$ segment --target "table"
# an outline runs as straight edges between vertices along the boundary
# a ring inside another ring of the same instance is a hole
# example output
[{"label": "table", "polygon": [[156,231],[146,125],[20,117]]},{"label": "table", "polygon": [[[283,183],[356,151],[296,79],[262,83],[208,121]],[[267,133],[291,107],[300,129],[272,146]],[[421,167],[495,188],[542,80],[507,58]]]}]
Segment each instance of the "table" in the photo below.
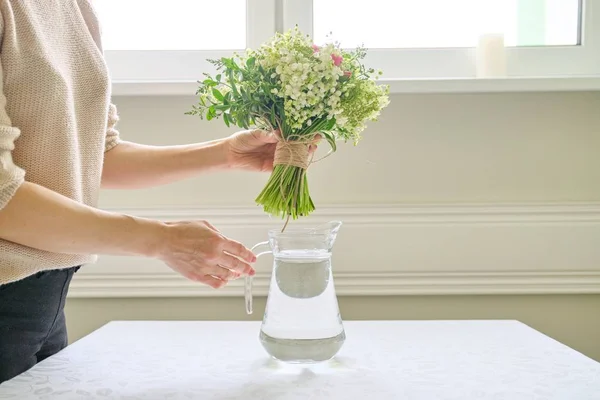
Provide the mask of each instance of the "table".
[{"label": "table", "polygon": [[283,365],[268,358],[258,341],[259,322],[149,322],[111,322],[25,373],[0,385],[0,399],[36,400],[49,399],[132,399],[277,400],[317,399],[366,400],[408,399],[413,400],[473,400],[477,399],[512,400],[600,400],[600,364],[517,321],[346,321],[345,326],[348,338],[338,357],[333,361],[313,367]]}]

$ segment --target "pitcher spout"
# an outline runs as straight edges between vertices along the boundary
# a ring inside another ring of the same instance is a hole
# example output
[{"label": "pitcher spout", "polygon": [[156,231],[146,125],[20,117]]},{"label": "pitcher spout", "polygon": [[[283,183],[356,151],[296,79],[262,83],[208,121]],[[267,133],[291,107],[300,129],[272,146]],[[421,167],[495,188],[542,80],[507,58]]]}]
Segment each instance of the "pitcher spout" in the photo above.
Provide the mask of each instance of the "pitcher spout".
[{"label": "pitcher spout", "polygon": [[311,235],[315,235],[322,238],[326,244],[325,248],[331,249],[336,241],[337,235],[342,225],[342,221],[331,221],[313,228],[309,231]]},{"label": "pitcher spout", "polygon": [[335,236],[339,231],[342,225],[342,221],[331,221],[324,224],[318,226],[312,229],[311,231],[317,234],[327,234]]}]

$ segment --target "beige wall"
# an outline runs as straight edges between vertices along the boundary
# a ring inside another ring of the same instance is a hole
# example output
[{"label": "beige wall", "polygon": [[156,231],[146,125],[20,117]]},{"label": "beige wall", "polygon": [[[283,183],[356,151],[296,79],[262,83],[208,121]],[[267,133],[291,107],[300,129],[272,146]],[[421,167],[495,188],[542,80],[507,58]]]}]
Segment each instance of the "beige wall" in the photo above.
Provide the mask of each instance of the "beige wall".
[{"label": "beige wall", "polygon": [[[342,145],[339,153],[310,168],[310,188],[317,206],[393,204],[413,203],[456,204],[470,203],[501,204],[584,202],[600,203],[600,93],[549,94],[442,95],[395,95],[380,122],[364,133],[364,141],[355,148],[350,144]],[[431,296],[342,297],[341,306],[345,319],[518,319],[600,361],[600,295],[549,295],[437,296],[433,292]],[[69,298],[67,310],[73,340],[114,319],[244,319],[242,300],[238,298],[204,298]],[[229,173],[200,177],[161,188],[131,192],[104,192],[101,206],[119,209],[155,208],[169,210],[190,207],[234,206],[253,207],[253,200],[267,178],[263,174]],[[220,122],[208,123],[183,114],[194,101],[194,97],[124,97],[115,99],[121,114],[120,130],[125,139],[150,144],[171,144],[208,140],[229,134]],[[550,265],[561,270],[579,270],[584,262],[586,270],[600,271],[600,236],[597,223],[592,228],[580,224],[576,242],[560,249],[560,265]],[[501,231],[486,238],[499,238],[495,247],[486,242],[486,252],[481,259],[503,259],[502,271],[521,270],[543,271],[549,265],[526,258],[527,242],[512,258],[509,249],[503,248]],[[472,269],[474,253],[462,252],[467,247],[449,246],[454,264],[448,268],[441,259],[438,266],[429,259],[430,270],[456,268],[462,258]],[[118,273],[123,264],[105,258],[95,269]],[[550,252],[560,243],[537,242],[538,250],[547,248],[549,262],[555,259]],[[390,251],[391,242],[384,242],[364,251]],[[389,270],[406,268],[398,259],[390,258]],[[368,270],[372,265],[343,266],[348,271]],[[412,255],[413,269],[419,270],[419,252]],[[477,247],[478,233],[463,238]],[[346,249],[358,248],[360,242],[347,240]],[[447,225],[444,232],[451,237],[457,226]],[[133,274],[145,265],[137,263],[128,273]],[[565,238],[562,231],[552,238]],[[342,255],[346,251],[342,247],[335,250]],[[510,233],[519,233],[517,224]],[[543,279],[535,288],[543,289]],[[153,264],[154,271],[163,267]],[[411,230],[402,233],[408,238]],[[482,270],[489,266],[482,261]]]},{"label": "beige wall", "polygon": [[[394,203],[517,202],[600,201],[600,93],[441,95],[394,95],[379,123],[374,124],[363,134],[364,140],[356,148],[351,144],[340,145],[338,153],[316,164],[309,173],[309,185],[317,205],[334,204]],[[120,130],[126,139],[151,144],[172,144],[208,140],[221,137],[235,130],[227,129],[221,121],[206,122],[184,114],[194,102],[194,97],[124,97],[115,99],[121,114]],[[266,180],[262,174],[228,173],[200,177],[161,188],[130,192],[105,192],[101,204],[111,207],[161,207],[211,205],[236,205],[250,206]]]}]

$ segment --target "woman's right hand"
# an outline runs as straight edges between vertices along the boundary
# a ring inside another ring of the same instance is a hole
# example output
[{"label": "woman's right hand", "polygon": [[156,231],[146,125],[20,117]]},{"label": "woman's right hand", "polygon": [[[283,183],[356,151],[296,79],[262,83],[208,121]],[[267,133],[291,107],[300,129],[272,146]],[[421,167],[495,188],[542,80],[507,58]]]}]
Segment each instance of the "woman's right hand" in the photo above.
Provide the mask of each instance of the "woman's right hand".
[{"label": "woman's right hand", "polygon": [[230,239],[221,234],[216,228],[206,221],[184,221],[186,222],[165,223],[165,239],[158,251],[157,258],[165,262],[168,266],[188,279],[200,282],[215,288],[221,288],[231,280],[248,275],[254,275],[255,272],[251,264],[256,262],[256,256],[248,249],[240,243]]}]

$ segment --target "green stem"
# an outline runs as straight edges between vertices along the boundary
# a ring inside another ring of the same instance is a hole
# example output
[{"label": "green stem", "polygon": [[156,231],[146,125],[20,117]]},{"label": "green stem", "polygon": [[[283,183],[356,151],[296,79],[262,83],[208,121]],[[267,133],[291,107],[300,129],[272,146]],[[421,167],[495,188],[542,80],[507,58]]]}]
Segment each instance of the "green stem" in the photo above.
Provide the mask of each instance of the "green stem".
[{"label": "green stem", "polygon": [[294,220],[300,217],[307,216],[315,210],[314,204],[310,196],[308,188],[308,182],[305,169],[293,166],[276,165],[264,188],[256,199],[257,204],[262,205],[265,212],[283,218],[290,218]]}]

